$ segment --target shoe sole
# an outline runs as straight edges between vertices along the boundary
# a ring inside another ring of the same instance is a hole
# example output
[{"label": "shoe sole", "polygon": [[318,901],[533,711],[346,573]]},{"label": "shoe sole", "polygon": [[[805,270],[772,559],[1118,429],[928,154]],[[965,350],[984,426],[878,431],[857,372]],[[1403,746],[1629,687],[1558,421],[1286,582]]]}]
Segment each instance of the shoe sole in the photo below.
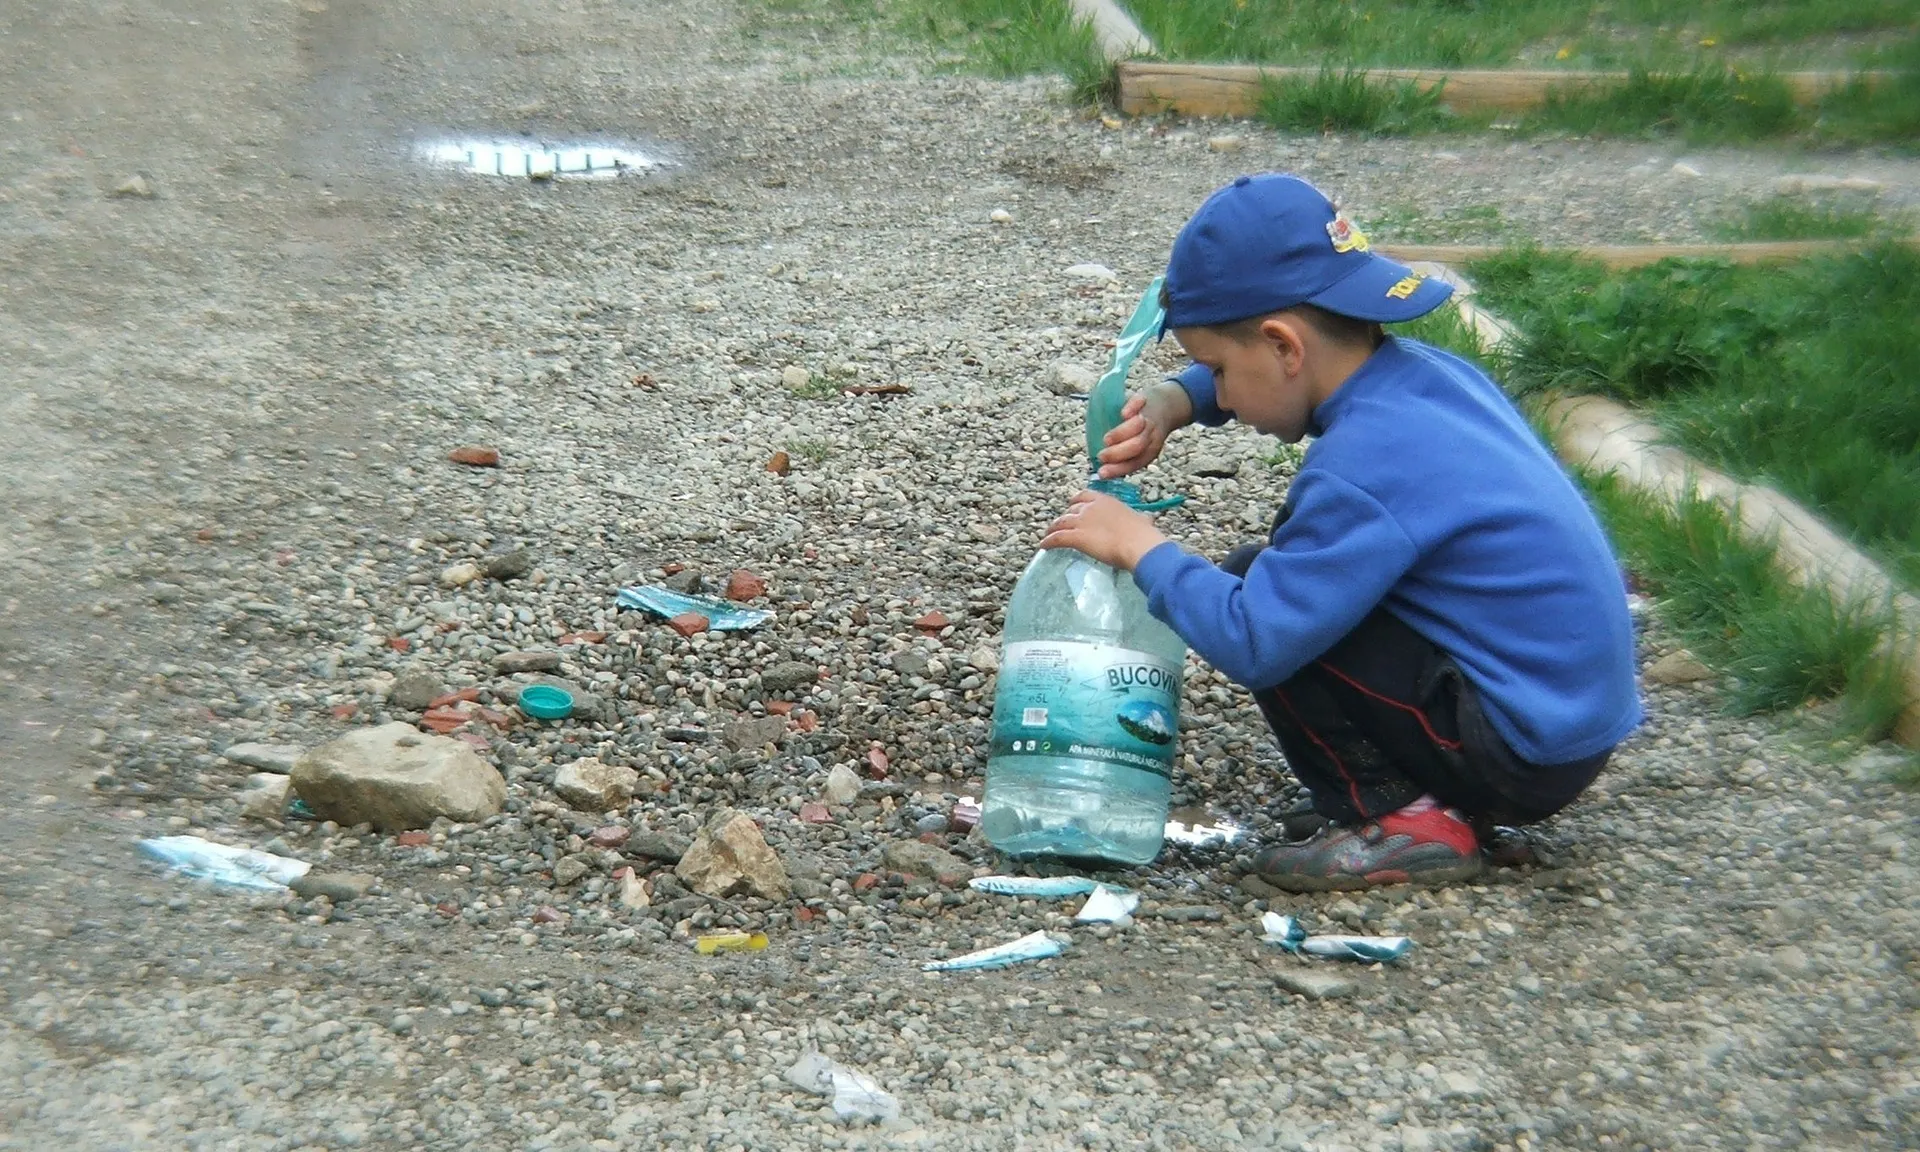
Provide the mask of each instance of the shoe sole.
[{"label": "shoe sole", "polygon": [[1478,876],[1482,870],[1482,862],[1476,858],[1462,861],[1456,865],[1426,868],[1413,872],[1397,869],[1386,869],[1366,874],[1330,876],[1285,873],[1277,874],[1254,873],[1262,882],[1281,891],[1302,892],[1354,891],[1394,885],[1437,886],[1469,880]]}]

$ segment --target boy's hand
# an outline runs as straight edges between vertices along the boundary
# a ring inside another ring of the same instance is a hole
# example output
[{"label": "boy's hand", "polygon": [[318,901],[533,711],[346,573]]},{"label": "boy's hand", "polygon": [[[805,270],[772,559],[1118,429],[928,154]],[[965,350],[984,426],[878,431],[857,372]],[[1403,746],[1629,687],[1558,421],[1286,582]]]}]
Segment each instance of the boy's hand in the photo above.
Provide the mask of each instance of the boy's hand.
[{"label": "boy's hand", "polygon": [[1050,526],[1040,545],[1044,548],[1072,548],[1113,567],[1131,572],[1146,553],[1167,540],[1149,517],[1128,507],[1115,498],[1090,491],[1083,491],[1072,499],[1067,511]]},{"label": "boy's hand", "polygon": [[1099,455],[1099,478],[1106,479],[1122,477],[1144,468],[1159,456],[1170,433],[1192,421],[1192,402],[1177,383],[1163,381],[1146,391],[1130,396],[1122,407],[1122,422],[1106,434],[1105,446]]}]

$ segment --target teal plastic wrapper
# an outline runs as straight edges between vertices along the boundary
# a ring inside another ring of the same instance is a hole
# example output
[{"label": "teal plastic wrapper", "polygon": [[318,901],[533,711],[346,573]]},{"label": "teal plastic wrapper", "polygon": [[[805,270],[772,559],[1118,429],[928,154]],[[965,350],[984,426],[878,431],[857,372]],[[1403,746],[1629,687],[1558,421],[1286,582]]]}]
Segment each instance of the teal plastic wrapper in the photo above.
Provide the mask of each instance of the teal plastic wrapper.
[{"label": "teal plastic wrapper", "polygon": [[743,630],[756,628],[772,618],[773,612],[762,609],[748,609],[718,598],[681,593],[657,586],[634,586],[619,589],[616,599],[620,606],[645,611],[667,619],[686,613],[693,613],[707,617],[711,629],[717,631]]},{"label": "teal plastic wrapper", "polygon": [[[1131,317],[1116,340],[1109,367],[1090,392],[1087,401],[1086,440],[1091,472],[1098,473],[1098,456],[1103,447],[1106,435],[1120,424],[1126,395],[1125,381],[1130,370],[1149,340],[1160,333],[1165,314],[1160,298],[1164,277],[1156,277],[1145,289]],[[1184,497],[1176,496],[1154,501],[1144,500],[1136,483],[1117,479],[1094,479],[1089,486],[1094,490],[1113,496],[1137,510],[1155,512],[1178,506],[1186,501]]]}]

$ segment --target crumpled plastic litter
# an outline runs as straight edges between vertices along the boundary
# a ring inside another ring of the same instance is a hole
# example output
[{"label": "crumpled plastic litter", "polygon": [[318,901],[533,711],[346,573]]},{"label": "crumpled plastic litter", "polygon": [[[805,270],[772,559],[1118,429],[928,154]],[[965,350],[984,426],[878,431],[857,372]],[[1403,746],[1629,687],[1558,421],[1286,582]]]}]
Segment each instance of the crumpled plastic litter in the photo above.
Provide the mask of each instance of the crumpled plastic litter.
[{"label": "crumpled plastic litter", "polygon": [[970,887],[990,894],[1037,898],[1062,898],[1093,893],[1099,885],[1089,879],[1078,877],[1035,877],[989,876],[973,878],[969,882]]},{"label": "crumpled plastic litter", "polygon": [[717,952],[740,952],[761,951],[769,946],[769,938],[763,933],[723,932],[706,934],[695,938],[695,951],[702,955],[711,955]]},{"label": "crumpled plastic litter", "polygon": [[879,1087],[875,1081],[860,1071],[838,1063],[823,1055],[812,1044],[786,1072],[788,1080],[802,1090],[831,1097],[833,1112],[843,1121],[856,1120],[889,1121],[899,1118],[899,1105],[897,1099]]},{"label": "crumpled plastic litter", "polygon": [[168,836],[141,840],[138,845],[148,855],[166,864],[181,874],[233,887],[272,892],[283,891],[310,870],[310,863],[255,850],[224,845],[193,836]]},{"label": "crumpled plastic litter", "polygon": [[1133,920],[1132,914],[1141,902],[1140,894],[1131,890],[1103,885],[1098,885],[1074,918],[1077,923],[1103,923],[1121,927],[1129,926]]},{"label": "crumpled plastic litter", "polygon": [[657,586],[631,586],[622,588],[617,592],[617,603],[623,607],[638,609],[668,619],[687,613],[693,613],[707,618],[710,630],[720,631],[745,630],[756,628],[771,619],[773,614],[770,610],[744,608],[734,603],[720,598],[683,593]]},{"label": "crumpled plastic litter", "polygon": [[922,966],[923,971],[950,971],[998,969],[1021,963],[1046,959],[1060,954],[1067,948],[1069,940],[1040,930],[1010,942],[945,960],[925,962]]},{"label": "crumpled plastic litter", "polygon": [[1360,961],[1366,963],[1382,963],[1396,961],[1407,955],[1414,945],[1410,938],[1403,936],[1311,935],[1292,917],[1267,911],[1261,918],[1265,941],[1290,953]]},{"label": "crumpled plastic litter", "polygon": [[[1087,396],[1086,441],[1091,470],[1097,475],[1099,468],[1098,456],[1107,434],[1121,423],[1121,414],[1125,401],[1125,381],[1129,371],[1149,340],[1160,333],[1165,313],[1159,298],[1164,277],[1156,277],[1145,289],[1134,311],[1115,343],[1109,367]],[[1112,496],[1140,511],[1153,512],[1175,507],[1185,502],[1184,495],[1149,501],[1144,499],[1137,484],[1124,479],[1096,479],[1089,483],[1092,489]]]}]

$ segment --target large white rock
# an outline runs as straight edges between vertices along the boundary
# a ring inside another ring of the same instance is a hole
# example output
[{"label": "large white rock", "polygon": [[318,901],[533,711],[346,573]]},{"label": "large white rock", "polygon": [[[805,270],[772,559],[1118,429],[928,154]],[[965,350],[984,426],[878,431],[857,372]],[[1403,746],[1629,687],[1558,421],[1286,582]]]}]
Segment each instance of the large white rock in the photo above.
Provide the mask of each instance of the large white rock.
[{"label": "large white rock", "polygon": [[596,759],[580,759],[565,764],[555,773],[554,788],[556,793],[569,804],[582,811],[599,813],[624,806],[633,796],[639,777],[639,773],[629,767],[606,764]]},{"label": "large white rock", "polygon": [[791,891],[788,875],[782,861],[766,842],[752,818],[731,809],[721,809],[703,827],[675,869],[675,875],[697,894],[722,897],[744,892],[776,900],[786,900]]},{"label": "large white rock", "polygon": [[320,818],[344,825],[368,823],[384,833],[424,827],[440,816],[458,822],[473,822],[500,812],[507,791],[500,773],[461,740],[423,733],[407,724],[396,722],[373,728],[361,728],[311,750],[295,764],[291,776],[293,789]]}]

